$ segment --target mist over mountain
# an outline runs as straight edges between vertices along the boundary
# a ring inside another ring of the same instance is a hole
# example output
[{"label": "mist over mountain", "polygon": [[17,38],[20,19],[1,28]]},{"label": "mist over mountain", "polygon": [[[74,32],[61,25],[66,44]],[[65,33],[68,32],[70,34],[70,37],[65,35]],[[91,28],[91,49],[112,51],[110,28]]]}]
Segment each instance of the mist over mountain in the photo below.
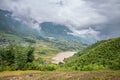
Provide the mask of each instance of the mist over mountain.
[{"label": "mist over mountain", "polygon": [[16,19],[17,18],[12,17],[12,13],[8,11],[4,10],[0,10],[0,31],[10,34],[11,34],[23,37],[26,36],[31,36],[33,37],[39,34],[35,31],[37,30],[34,30],[30,27],[23,23],[21,23],[23,22]]},{"label": "mist over mountain", "polygon": [[2,32],[6,32],[4,33],[15,35],[23,38],[26,37],[45,40],[46,39],[53,39],[53,40],[55,39],[67,41],[73,42],[77,42],[83,44],[90,44],[95,42],[97,40],[93,39],[90,39],[82,38],[71,34],[73,33],[67,26],[63,25],[50,22],[45,22],[41,23],[39,27],[42,29],[38,30],[34,29],[21,21],[15,17],[12,16],[12,12],[11,12],[4,10],[0,10],[0,31]]},{"label": "mist over mountain", "polygon": [[119,17],[120,11],[120,1],[118,0],[105,0],[107,1],[101,0],[96,0],[98,1],[92,0],[48,0],[35,0],[37,1],[31,0],[2,0],[0,4],[0,9],[10,11],[13,17],[17,18],[16,19],[21,21],[34,29],[39,30],[40,30],[39,24],[41,24],[45,22],[51,22],[57,24],[63,25],[68,27],[73,33],[72,34],[79,37],[88,38],[99,40],[107,39],[117,37],[119,37],[120,33],[120,15]]},{"label": "mist over mountain", "polygon": [[41,36],[44,36],[49,38],[58,39],[70,41],[79,42],[85,44],[90,44],[96,42],[96,40],[95,39],[85,38],[80,37],[72,34],[73,33],[67,26],[59,24],[57,24],[50,22],[45,22],[40,24],[41,29],[40,34],[41,32]]}]

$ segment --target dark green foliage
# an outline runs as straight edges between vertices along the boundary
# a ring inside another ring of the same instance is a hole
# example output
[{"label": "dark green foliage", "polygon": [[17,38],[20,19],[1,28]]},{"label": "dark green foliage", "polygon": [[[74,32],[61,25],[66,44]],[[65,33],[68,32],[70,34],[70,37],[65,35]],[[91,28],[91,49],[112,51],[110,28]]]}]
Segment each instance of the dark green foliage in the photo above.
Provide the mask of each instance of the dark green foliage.
[{"label": "dark green foliage", "polygon": [[33,47],[29,47],[28,49],[27,56],[27,62],[32,62],[34,59],[34,54],[33,56],[34,48]]},{"label": "dark green foliage", "polygon": [[45,71],[52,71],[57,69],[57,66],[52,64],[47,64],[49,65],[43,65],[42,68],[43,66],[42,70]]},{"label": "dark green foliage", "polygon": [[34,58],[33,54],[34,48],[28,47],[30,48],[25,47],[15,46],[6,46],[8,47],[6,47],[1,48],[0,46],[0,69],[3,70],[19,70],[23,69],[23,68],[25,65],[26,64],[29,62],[31,62],[35,59]]},{"label": "dark green foliage", "polygon": [[33,54],[34,50],[34,48],[32,47],[28,47],[12,46],[6,46],[8,47],[6,47],[1,48],[0,46],[0,71],[20,70],[36,70],[47,71],[51,71],[56,70],[57,66],[52,64],[46,64],[44,60],[40,57],[36,59],[35,59]]},{"label": "dark green foliage", "polygon": [[17,68],[18,69],[22,69],[27,62],[27,58],[28,58],[26,50],[23,48],[16,47],[17,50],[15,50],[15,64]]},{"label": "dark green foliage", "polygon": [[70,68],[74,70],[103,70],[107,69],[120,70],[120,38],[114,38],[116,39],[105,40],[107,41],[102,41],[92,45],[93,46],[90,46],[84,50],[80,52],[74,56],[66,60],[66,63],[63,65]]},{"label": "dark green foliage", "polygon": [[57,69],[57,66],[52,64],[39,64],[38,62],[34,61],[31,63],[27,63],[24,67],[23,69],[26,70],[34,70],[47,71],[52,71]]},{"label": "dark green foliage", "polygon": [[40,70],[40,64],[34,61],[30,63],[28,63],[24,66],[23,70]]},{"label": "dark green foliage", "polygon": [[2,63],[3,64],[9,65],[13,63],[14,63],[14,59],[15,59],[14,53],[12,53],[13,49],[13,47],[6,47],[6,50],[5,48],[1,49],[0,48],[0,52]]}]

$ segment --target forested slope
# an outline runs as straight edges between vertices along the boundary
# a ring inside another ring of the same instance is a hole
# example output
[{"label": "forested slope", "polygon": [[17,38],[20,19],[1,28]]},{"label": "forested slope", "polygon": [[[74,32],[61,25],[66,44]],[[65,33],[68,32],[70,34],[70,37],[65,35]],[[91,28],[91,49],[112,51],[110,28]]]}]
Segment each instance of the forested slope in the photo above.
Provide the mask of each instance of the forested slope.
[{"label": "forested slope", "polygon": [[120,38],[114,38],[116,39],[112,39],[104,41],[98,42],[88,47],[81,52],[80,52],[74,56],[66,60],[65,59],[66,63],[63,65],[66,67],[71,68],[69,69],[80,70],[104,70],[108,69],[106,70],[110,69],[119,70],[120,68]]}]

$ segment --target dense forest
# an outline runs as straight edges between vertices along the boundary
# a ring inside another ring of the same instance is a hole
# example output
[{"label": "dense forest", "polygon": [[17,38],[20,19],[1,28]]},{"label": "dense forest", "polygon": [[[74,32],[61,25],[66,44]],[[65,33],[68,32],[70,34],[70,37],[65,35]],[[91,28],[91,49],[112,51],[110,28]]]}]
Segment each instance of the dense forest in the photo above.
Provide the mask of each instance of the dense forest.
[{"label": "dense forest", "polygon": [[80,70],[85,71],[85,70],[89,71],[94,70],[120,70],[120,38],[114,38],[116,39],[112,39],[101,41],[100,41],[88,47],[82,51],[81,51],[77,54],[70,58],[65,60],[65,64],[61,66],[65,66],[63,67],[74,70]]}]

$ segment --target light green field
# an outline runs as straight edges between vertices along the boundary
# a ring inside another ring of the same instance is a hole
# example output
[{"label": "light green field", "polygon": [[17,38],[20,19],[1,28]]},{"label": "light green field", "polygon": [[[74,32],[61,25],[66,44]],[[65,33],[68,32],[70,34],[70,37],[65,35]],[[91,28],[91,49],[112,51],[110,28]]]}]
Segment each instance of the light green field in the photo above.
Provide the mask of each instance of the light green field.
[{"label": "light green field", "polygon": [[46,62],[49,63],[52,61],[52,57],[56,55],[56,54],[60,52],[60,50],[59,49],[52,46],[47,43],[46,43],[42,41],[37,41],[36,45],[34,46],[35,48],[34,55],[36,59],[40,57],[41,58]]}]

